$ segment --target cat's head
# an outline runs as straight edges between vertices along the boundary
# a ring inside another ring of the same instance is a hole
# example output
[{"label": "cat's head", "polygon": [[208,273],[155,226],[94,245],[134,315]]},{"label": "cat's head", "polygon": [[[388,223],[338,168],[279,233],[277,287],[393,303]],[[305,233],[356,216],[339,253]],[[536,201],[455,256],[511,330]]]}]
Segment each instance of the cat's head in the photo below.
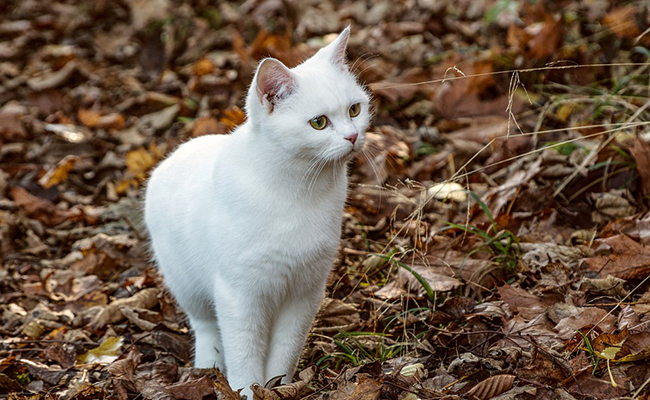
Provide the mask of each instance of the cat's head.
[{"label": "cat's head", "polygon": [[350,31],[347,27],[333,42],[322,48],[313,56],[293,69],[289,69],[278,60],[271,58],[264,59],[259,65],[249,91],[246,106],[248,117],[257,132],[274,142],[289,155],[311,161],[335,161],[348,160],[363,148],[366,130],[371,115],[369,94],[358,83],[345,62],[345,54]]}]

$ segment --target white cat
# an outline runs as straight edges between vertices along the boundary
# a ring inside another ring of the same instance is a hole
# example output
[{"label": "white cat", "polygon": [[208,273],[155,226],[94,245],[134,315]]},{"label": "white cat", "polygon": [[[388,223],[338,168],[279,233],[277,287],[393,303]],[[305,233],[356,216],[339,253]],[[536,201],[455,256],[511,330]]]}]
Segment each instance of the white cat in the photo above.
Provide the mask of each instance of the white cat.
[{"label": "white cat", "polygon": [[145,218],[156,260],[168,286],[187,315],[195,336],[195,367],[216,367],[226,374],[231,386],[252,398],[249,386],[254,383],[263,384],[273,377],[284,375],[283,382],[290,382],[309,329],[324,292],[326,281],[337,252],[341,229],[342,212],[347,192],[347,162],[363,148],[365,131],[370,119],[369,96],[344,64],[349,31],[347,27],[335,40],[299,66],[289,69],[276,59],[266,58],[259,64],[246,100],[247,121],[230,135],[210,135],[194,139],[182,145],[153,172],[146,191]]}]

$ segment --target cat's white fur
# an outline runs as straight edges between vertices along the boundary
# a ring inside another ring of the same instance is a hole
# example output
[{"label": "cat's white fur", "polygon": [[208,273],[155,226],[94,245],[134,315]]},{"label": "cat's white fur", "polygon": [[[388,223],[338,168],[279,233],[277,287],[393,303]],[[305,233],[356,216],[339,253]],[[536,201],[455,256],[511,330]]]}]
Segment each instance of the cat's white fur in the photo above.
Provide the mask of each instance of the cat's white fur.
[{"label": "cat's white fur", "polygon": [[[182,145],[154,170],[146,190],[145,219],[156,261],[167,285],[187,314],[195,336],[195,366],[206,368],[215,366],[225,373],[232,387],[250,396],[249,386],[284,374],[283,382],[290,382],[307,334],[324,292],[326,281],[337,252],[341,229],[341,220],[347,189],[347,162],[363,148],[365,131],[370,119],[369,97],[347,68],[344,57],[350,30],[346,28],[338,38],[299,66],[289,69],[275,59],[265,59],[259,65],[246,99],[247,121],[230,135],[209,135],[194,139]],[[315,130],[309,121],[324,114],[330,121],[324,130]],[[359,115],[351,118],[349,108],[358,102],[362,108]]]}]

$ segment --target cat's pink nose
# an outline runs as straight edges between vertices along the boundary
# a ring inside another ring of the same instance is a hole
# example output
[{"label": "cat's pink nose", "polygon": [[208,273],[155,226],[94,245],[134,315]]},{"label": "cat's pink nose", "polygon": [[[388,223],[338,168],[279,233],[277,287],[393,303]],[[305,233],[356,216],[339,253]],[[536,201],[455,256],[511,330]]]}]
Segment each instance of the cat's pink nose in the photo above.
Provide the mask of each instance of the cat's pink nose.
[{"label": "cat's pink nose", "polygon": [[358,133],[353,133],[353,134],[345,136],[344,138],[347,140],[349,140],[353,145],[355,144],[358,137]]}]

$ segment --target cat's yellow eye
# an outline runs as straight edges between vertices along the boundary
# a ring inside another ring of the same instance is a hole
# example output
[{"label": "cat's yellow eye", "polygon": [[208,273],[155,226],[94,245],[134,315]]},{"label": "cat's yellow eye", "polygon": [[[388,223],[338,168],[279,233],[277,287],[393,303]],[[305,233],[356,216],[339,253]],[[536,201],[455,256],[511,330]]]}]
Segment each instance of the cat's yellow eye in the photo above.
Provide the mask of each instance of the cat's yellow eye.
[{"label": "cat's yellow eye", "polygon": [[359,103],[356,103],[349,107],[349,116],[353,118],[359,115],[361,108]]},{"label": "cat's yellow eye", "polygon": [[321,116],[310,119],[310,123],[313,128],[317,130],[321,130],[325,128],[326,127],[328,123],[328,119],[326,116],[322,115]]}]

